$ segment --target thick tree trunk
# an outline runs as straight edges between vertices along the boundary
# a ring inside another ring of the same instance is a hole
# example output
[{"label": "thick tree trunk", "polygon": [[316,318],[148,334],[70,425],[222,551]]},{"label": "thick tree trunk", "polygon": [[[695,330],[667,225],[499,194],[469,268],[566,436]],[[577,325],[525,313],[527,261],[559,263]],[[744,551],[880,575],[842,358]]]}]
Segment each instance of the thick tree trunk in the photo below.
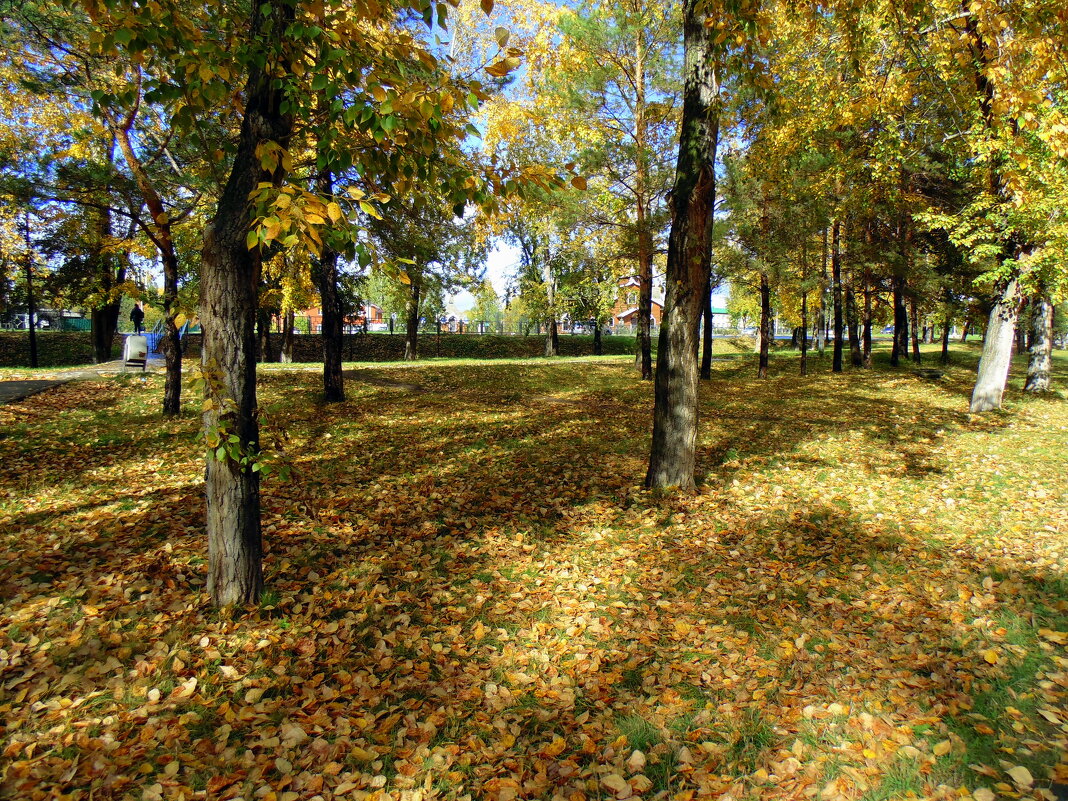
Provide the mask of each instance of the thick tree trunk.
[{"label": "thick tree trunk", "polygon": [[1038,393],[1049,391],[1051,387],[1053,324],[1054,307],[1046,294],[1036,294],[1032,300],[1030,355],[1024,391]]},{"label": "thick tree trunk", "polygon": [[960,343],[965,344],[969,335],[971,331],[971,323],[970,319],[966,319],[963,326],[961,336]]},{"label": "thick tree trunk", "polygon": [[559,338],[557,321],[554,317],[546,323],[546,331],[544,353],[545,357],[556,357],[559,353]]},{"label": "thick tree trunk", "polygon": [[601,327],[600,323],[598,321],[594,326],[593,353],[595,356],[599,356],[603,354],[603,347]]},{"label": "thick tree trunk", "polygon": [[1000,408],[1010,368],[1015,325],[1019,304],[1018,281],[1014,278],[1000,286],[996,300],[991,310],[979,366],[979,373],[971,399],[970,409],[972,413],[980,413]]},{"label": "thick tree trunk", "polygon": [[706,27],[701,0],[684,1],[684,97],[676,175],[672,195],[674,215],[669,238],[664,316],[662,321],[656,369],[653,432],[646,486],[656,488],[693,487],[698,427],[698,331],[704,292],[710,265],[715,187],[715,169],[718,123],[718,78],[713,60],[712,31]]},{"label": "thick tree trunk", "polygon": [[[343,313],[339,289],[338,251],[325,242],[318,263],[318,280],[322,314],[322,337],[324,364],[323,371],[324,400],[328,403],[339,403],[345,400],[342,370],[343,340]],[[332,198],[334,190],[332,171],[325,169],[316,178],[316,188],[321,197]]]},{"label": "thick tree trunk", "polygon": [[117,331],[120,308],[120,304],[116,302],[91,310],[91,319],[94,354],[94,362],[98,364],[106,363],[112,360],[114,355],[113,344],[115,335]]},{"label": "thick tree trunk", "polygon": [[769,362],[769,348],[772,335],[771,327],[770,286],[767,274],[762,272],[760,291],[761,308],[760,325],[758,378],[763,379],[767,377]]},{"label": "thick tree trunk", "polygon": [[[231,174],[223,190],[213,219],[205,231],[201,271],[202,289],[200,311],[204,331],[202,361],[215,403],[204,414],[204,428],[209,440],[222,434],[238,437],[233,456],[208,456],[205,479],[209,563],[207,589],[216,607],[257,601],[262,589],[262,540],[260,518],[259,474],[250,461],[260,452],[256,394],[255,329],[260,263],[259,251],[249,249],[245,241],[250,222],[249,194],[262,182],[280,183],[285,175],[264,170],[256,150],[269,141],[288,148],[293,120],[281,111],[284,84],[290,68],[284,57],[267,68],[252,68],[247,84],[244,116]],[[277,0],[253,5],[250,41],[280,43],[294,17],[294,5]]]},{"label": "thick tree trunk", "polygon": [[410,285],[410,292],[407,312],[407,327],[405,337],[405,345],[404,360],[418,360],[418,328],[420,316],[419,310],[420,296],[420,285],[413,281]]},{"label": "thick tree trunk", "polygon": [[700,379],[711,380],[711,368],[713,353],[713,336],[711,290],[711,270],[710,270],[704,293],[704,304],[702,312],[703,327],[702,332],[702,349],[700,371]]},{"label": "thick tree trunk", "polygon": [[282,318],[283,332],[282,330],[280,353],[280,361],[284,363],[292,363],[294,360],[294,336],[293,331],[295,324],[295,310],[289,309],[283,313]]},{"label": "thick tree trunk", "polygon": [[917,364],[921,364],[921,355],[919,345],[919,324],[917,302],[915,295],[910,298],[909,306],[910,312],[912,351],[912,359]]},{"label": "thick tree trunk", "polygon": [[834,336],[832,366],[832,372],[841,372],[843,368],[843,334],[842,281],[840,242],[841,236],[841,221],[835,220],[832,226],[832,252],[831,256],[832,272],[832,297],[834,321]]},{"label": "thick tree trunk", "polygon": [[801,317],[801,341],[800,372],[803,377],[808,374],[807,360],[808,344],[808,327],[807,292],[802,292]]}]

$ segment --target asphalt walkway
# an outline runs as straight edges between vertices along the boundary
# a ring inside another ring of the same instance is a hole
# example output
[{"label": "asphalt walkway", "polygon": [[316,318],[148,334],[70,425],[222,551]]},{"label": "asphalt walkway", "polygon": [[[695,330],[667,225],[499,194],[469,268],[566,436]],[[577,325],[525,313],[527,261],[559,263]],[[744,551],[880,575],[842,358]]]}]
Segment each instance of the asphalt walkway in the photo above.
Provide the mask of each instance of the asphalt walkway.
[{"label": "asphalt walkway", "polygon": [[[35,378],[0,381],[0,405],[16,402],[36,394],[72,381],[79,380],[94,379],[111,376],[124,372],[123,360],[117,360],[110,362],[83,368],[50,370],[46,369],[34,371]],[[148,372],[155,372],[162,368],[164,364],[162,360],[153,359],[148,362]],[[141,371],[135,368],[128,368],[128,372],[135,373]]]}]

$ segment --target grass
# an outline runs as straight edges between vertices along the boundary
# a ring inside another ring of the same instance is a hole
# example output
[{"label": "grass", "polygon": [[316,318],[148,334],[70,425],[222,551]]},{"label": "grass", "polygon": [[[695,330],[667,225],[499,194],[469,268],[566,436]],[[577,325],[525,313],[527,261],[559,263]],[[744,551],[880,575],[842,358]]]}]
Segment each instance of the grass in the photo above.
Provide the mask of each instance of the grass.
[{"label": "grass", "polygon": [[[309,798],[337,787],[399,794],[430,786],[442,798],[590,796],[608,773],[628,777],[647,795],[689,793],[747,798],[948,798],[1007,781],[1006,766],[1024,765],[1042,790],[1067,779],[1065,729],[1049,719],[1068,720],[1062,664],[1068,621],[1068,519],[1062,477],[1068,464],[1068,409],[1061,396],[1024,398],[1018,361],[1003,413],[973,418],[965,409],[977,351],[965,347],[938,382],[887,366],[835,375],[815,356],[807,379],[798,376],[795,355],[777,351],[768,381],[756,381],[752,353],[727,355],[701,390],[700,491],[690,495],[643,491],[652,386],[636,381],[629,357],[360,365],[341,406],[321,405],[316,367],[266,367],[260,388],[268,433],[288,433],[295,480],[262,484],[266,588],[261,609],[212,611],[205,597],[206,562],[195,398],[176,421],[158,418],[161,376],[70,384],[0,411],[0,585],[0,672],[4,790],[17,797],[141,797],[176,754],[183,766],[164,786],[175,798],[294,792]],[[285,786],[272,761],[279,756],[294,766]],[[238,748],[212,745],[225,724]],[[232,792],[216,787],[217,777],[233,777]],[[1058,394],[1067,360],[1057,353]]]}]

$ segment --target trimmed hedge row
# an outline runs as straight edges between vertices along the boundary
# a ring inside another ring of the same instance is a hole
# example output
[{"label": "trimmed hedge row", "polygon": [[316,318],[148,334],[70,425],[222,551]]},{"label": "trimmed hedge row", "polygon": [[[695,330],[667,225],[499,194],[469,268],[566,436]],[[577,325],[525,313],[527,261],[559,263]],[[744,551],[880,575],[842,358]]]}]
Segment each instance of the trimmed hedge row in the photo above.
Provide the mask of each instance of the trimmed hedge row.
[{"label": "trimmed hedge row", "polygon": [[[544,349],[544,337],[464,334],[422,334],[420,338],[420,355],[425,358],[441,357],[483,359],[506,358],[534,358],[542,356]],[[39,365],[43,367],[61,367],[93,363],[91,332],[48,332],[37,332]],[[347,361],[399,361],[404,357],[404,336],[373,333],[345,335],[343,358]],[[0,367],[26,367],[30,363],[28,334],[24,332],[0,332]],[[294,335],[294,355],[297,362],[319,362],[322,358],[321,336],[317,335]],[[561,356],[591,356],[593,348],[592,335],[576,335],[564,334],[559,337]],[[604,336],[602,340],[604,355],[629,355],[634,352],[635,340],[630,336]],[[201,334],[188,334],[184,340],[186,359],[200,358]],[[122,336],[116,336],[113,349],[113,358],[121,358]],[[272,347],[276,352],[282,342],[279,334],[273,334]]]},{"label": "trimmed hedge row", "polygon": [[[69,332],[51,331],[37,331],[38,364],[43,367],[63,367],[93,363],[93,351],[91,333],[82,331]],[[0,367],[25,367],[30,365],[30,349],[28,331],[15,331],[13,332],[0,332]],[[113,358],[121,358],[121,337],[117,336],[113,343]]]},{"label": "trimmed hedge row", "polygon": [[[484,359],[507,358],[536,358],[544,354],[544,336],[519,336],[463,334],[421,334],[419,340],[420,357],[425,358],[461,358]],[[371,333],[344,335],[343,357],[344,361],[398,361],[404,358],[404,337],[400,333],[395,335]],[[322,341],[319,335],[294,335],[294,362],[320,362],[322,358]],[[560,354],[564,356],[580,356],[593,355],[593,335],[565,335],[559,336]],[[604,336],[602,342],[604,355],[628,355],[634,352],[635,339],[628,336]],[[199,357],[201,345],[201,334],[190,334],[185,337],[186,357]],[[281,335],[272,334],[272,348],[276,353],[281,344]]]}]

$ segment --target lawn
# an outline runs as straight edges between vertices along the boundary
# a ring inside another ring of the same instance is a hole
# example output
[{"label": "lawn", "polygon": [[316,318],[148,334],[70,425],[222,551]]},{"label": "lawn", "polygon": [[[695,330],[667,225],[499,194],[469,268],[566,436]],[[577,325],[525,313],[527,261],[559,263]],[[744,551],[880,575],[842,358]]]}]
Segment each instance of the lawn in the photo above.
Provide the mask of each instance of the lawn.
[{"label": "lawn", "polygon": [[[323,406],[315,370],[264,370],[261,391],[268,440],[282,443],[292,480],[263,483],[267,591],[262,608],[218,613],[206,604],[202,480],[194,399],[180,420],[160,419],[161,375],[71,383],[0,411],[0,796],[21,799],[491,799],[731,798],[736,799],[1056,798],[1068,781],[1068,498],[1068,406],[1062,396],[1024,398],[1017,364],[1004,413],[967,415],[976,351],[966,350],[940,381],[885,366],[833,376],[818,358],[811,377],[797,377],[795,360],[776,354],[770,379],[758,382],[751,354],[716,361],[713,380],[703,384],[699,493],[656,495],[641,489],[651,417],[651,386],[637,382],[628,358],[353,366],[342,406]],[[1057,389],[1064,393],[1065,360],[1059,357]]]}]

